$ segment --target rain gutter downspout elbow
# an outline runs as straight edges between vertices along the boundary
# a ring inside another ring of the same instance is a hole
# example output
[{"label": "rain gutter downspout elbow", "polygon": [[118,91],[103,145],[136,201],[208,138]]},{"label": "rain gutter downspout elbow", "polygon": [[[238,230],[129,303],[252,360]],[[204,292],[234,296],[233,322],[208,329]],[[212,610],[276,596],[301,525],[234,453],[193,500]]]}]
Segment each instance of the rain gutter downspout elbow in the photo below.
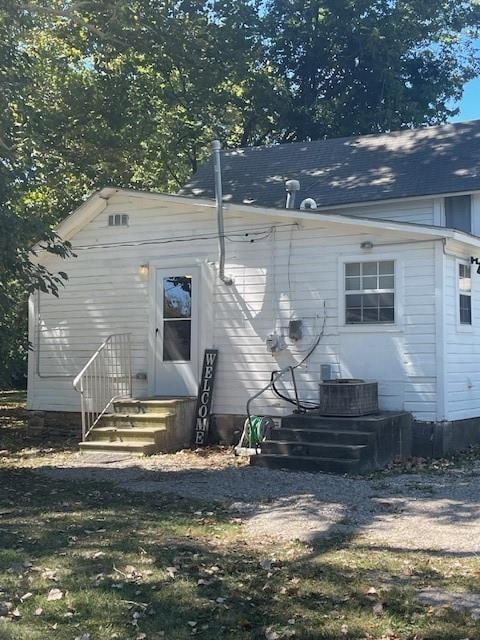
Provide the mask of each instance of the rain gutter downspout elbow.
[{"label": "rain gutter downspout elbow", "polygon": [[233,284],[233,279],[225,275],[225,233],[224,228],[223,205],[222,179],[221,170],[221,161],[220,157],[221,143],[217,140],[212,141],[212,147],[214,155],[215,197],[216,195],[217,219],[219,246],[219,270],[218,274],[220,279],[225,285],[230,286]]}]

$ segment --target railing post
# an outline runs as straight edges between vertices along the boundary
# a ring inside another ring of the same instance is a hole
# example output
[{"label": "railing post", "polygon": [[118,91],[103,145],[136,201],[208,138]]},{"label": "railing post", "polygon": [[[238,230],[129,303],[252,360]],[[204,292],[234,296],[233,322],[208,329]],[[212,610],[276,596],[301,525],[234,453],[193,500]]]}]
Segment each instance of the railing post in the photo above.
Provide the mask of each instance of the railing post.
[{"label": "railing post", "polygon": [[133,358],[132,353],[131,336],[129,333],[127,336],[128,362],[129,375],[128,380],[128,388],[127,392],[129,397],[132,398],[133,396],[133,367],[132,360]]},{"label": "railing post", "polygon": [[84,394],[83,381],[83,377],[80,381],[81,406],[81,410],[82,432],[82,442],[85,441],[86,434],[85,413],[85,401]]}]

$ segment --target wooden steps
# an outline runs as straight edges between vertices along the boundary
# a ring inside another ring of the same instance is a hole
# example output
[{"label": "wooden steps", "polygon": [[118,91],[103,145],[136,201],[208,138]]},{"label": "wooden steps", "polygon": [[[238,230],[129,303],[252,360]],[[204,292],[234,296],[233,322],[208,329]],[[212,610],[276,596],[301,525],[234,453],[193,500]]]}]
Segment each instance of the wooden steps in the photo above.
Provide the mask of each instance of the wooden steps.
[{"label": "wooden steps", "polygon": [[157,453],[177,450],[190,444],[192,429],[192,422],[195,400],[191,398],[184,398],[170,399],[136,399],[115,401],[113,407],[113,413],[105,414],[89,434],[85,442],[80,442],[80,450],[85,453],[92,452],[122,452],[134,455],[150,455]]}]

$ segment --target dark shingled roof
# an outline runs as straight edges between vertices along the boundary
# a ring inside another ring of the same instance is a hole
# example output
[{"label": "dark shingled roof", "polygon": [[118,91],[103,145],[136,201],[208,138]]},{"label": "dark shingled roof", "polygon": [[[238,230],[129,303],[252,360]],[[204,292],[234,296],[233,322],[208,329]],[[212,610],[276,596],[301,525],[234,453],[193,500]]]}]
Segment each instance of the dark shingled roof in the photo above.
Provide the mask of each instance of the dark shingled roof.
[{"label": "dark shingled roof", "polygon": [[[285,207],[285,179],[298,179],[302,188],[296,198],[296,208],[303,198],[313,197],[319,206],[333,206],[408,197],[480,190],[480,120],[444,125],[382,134],[229,150],[222,151],[222,167],[224,199],[229,202],[272,207]],[[181,191],[180,195],[204,198],[214,198],[213,166],[211,157]]]}]

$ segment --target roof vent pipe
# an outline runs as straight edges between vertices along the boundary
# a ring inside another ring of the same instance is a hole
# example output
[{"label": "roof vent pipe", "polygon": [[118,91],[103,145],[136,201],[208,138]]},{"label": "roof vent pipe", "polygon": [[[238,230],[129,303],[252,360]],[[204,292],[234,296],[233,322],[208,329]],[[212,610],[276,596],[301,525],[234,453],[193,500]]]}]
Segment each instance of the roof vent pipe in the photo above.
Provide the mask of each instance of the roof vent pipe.
[{"label": "roof vent pipe", "polygon": [[301,202],[300,206],[300,210],[315,210],[317,209],[317,205],[316,201],[312,198],[306,198]]},{"label": "roof vent pipe", "polygon": [[293,209],[295,205],[295,195],[300,189],[300,182],[297,180],[287,180],[285,183],[286,193],[287,191],[286,206],[287,209]]},{"label": "roof vent pipe", "polygon": [[224,269],[225,267],[225,237],[223,211],[222,175],[221,174],[221,160],[220,156],[221,144],[217,139],[212,142],[212,148],[214,156],[214,166],[215,190],[217,213],[218,238],[219,242],[219,279],[226,285],[233,285],[233,280],[225,275]]}]

